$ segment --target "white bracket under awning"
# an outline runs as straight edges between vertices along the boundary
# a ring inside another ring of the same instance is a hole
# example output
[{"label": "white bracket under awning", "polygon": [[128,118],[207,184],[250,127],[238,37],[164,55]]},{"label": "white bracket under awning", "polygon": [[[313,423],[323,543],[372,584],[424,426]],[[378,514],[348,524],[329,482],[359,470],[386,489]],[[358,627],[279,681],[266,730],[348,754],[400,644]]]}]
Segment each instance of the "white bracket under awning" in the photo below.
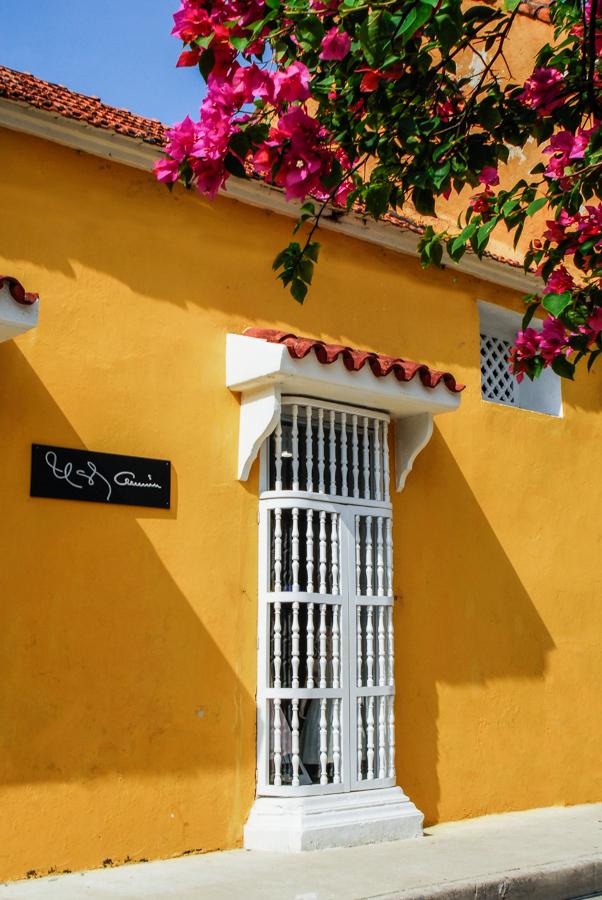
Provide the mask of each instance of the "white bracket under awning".
[{"label": "white bracket under awning", "polygon": [[418,454],[428,443],[433,431],[433,415],[456,410],[460,403],[460,394],[450,391],[443,382],[432,388],[424,386],[418,376],[407,382],[400,382],[392,373],[384,377],[376,377],[368,366],[356,371],[349,371],[341,358],[327,365],[320,363],[313,353],[302,359],[292,358],[286,345],[244,335],[228,334],[226,348],[226,387],[241,394],[241,403],[238,460],[238,480],[247,480],[253,463],[264,440],[271,434],[280,416],[282,394],[295,394],[388,412],[395,424],[395,483],[397,491],[401,491]]}]

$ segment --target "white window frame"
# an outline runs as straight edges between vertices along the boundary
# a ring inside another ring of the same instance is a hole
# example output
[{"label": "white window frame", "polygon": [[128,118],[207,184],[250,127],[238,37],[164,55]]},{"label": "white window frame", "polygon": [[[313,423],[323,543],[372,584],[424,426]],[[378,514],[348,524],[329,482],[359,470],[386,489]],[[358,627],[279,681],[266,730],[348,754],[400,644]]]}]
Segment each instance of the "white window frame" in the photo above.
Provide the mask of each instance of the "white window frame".
[{"label": "white window frame", "polygon": [[[546,368],[536,380],[532,381],[525,376],[520,383],[513,377],[515,402],[511,403],[500,399],[489,398],[484,395],[481,369],[481,395],[483,402],[535,412],[555,417],[563,417],[561,380],[551,368]],[[522,320],[521,314],[491,303],[478,301],[479,325],[479,350],[481,355],[482,336],[507,342],[512,345],[521,326]],[[541,331],[542,321],[534,318],[529,326]]]},{"label": "white window frame", "polygon": [[[381,480],[384,486],[382,499],[370,499],[313,491],[269,489],[269,439],[264,442],[260,455],[258,667],[257,696],[257,796],[298,797],[389,788],[395,785],[393,634],[392,536],[387,549],[387,594],[367,596],[359,593],[356,577],[357,517],[370,516],[380,521],[382,528],[392,535],[392,506],[389,493],[389,450],[383,452],[388,470]],[[339,515],[339,594],[335,597],[328,595],[288,592],[281,597],[283,602],[294,602],[296,595],[302,603],[326,604],[340,603],[341,666],[340,687],[320,688],[270,688],[270,607],[281,595],[270,592],[270,567],[269,522],[271,510],[277,508],[322,511]],[[341,760],[341,782],[335,783],[291,786],[270,784],[270,702],[278,698],[283,700],[322,699],[339,700]],[[371,607],[375,659],[378,652],[378,628],[380,621],[387,630],[387,648],[390,654],[385,663],[387,684],[358,685],[357,607]],[[373,775],[366,778],[358,778],[358,701],[370,704],[372,716],[384,715],[383,722],[375,723],[372,735],[374,742],[380,735],[382,744],[374,747]],[[366,416],[388,428],[390,416],[380,411],[332,403],[319,399],[284,395],[281,402],[288,407],[294,404],[310,404],[314,409]],[[379,763],[387,770],[385,777],[379,777]]]}]

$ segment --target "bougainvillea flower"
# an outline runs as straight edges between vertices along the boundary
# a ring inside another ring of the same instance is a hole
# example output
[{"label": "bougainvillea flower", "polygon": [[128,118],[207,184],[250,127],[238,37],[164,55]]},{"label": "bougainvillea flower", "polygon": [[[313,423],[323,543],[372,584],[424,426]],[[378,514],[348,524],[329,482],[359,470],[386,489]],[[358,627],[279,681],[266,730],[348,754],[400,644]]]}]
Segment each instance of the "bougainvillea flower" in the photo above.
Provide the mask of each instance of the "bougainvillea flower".
[{"label": "bougainvillea flower", "polygon": [[479,176],[479,183],[490,186],[499,185],[499,177],[497,168],[490,166],[485,166],[482,170]]},{"label": "bougainvillea flower", "polygon": [[296,61],[285,69],[277,72],[274,76],[274,98],[276,103],[303,101],[309,98],[311,94],[309,86],[310,76],[309,70],[303,63]]},{"label": "bougainvillea flower", "polygon": [[539,340],[539,353],[545,361],[552,362],[557,356],[569,353],[571,349],[567,342],[567,332],[563,323],[559,320],[549,315],[543,322],[542,331]]},{"label": "bougainvillea flower", "polygon": [[589,329],[595,334],[602,332],[602,307],[599,307],[593,315],[589,317],[588,322]]},{"label": "bougainvillea flower", "polygon": [[365,69],[359,69],[356,71],[365,73],[360,83],[360,90],[365,93],[370,93],[376,90],[384,76],[380,70],[367,68]]},{"label": "bougainvillea flower", "polygon": [[179,164],[175,159],[169,158],[165,158],[154,162],[153,171],[158,181],[167,184],[176,182],[179,175]]},{"label": "bougainvillea flower", "polygon": [[327,31],[324,36],[321,45],[320,59],[327,61],[330,60],[342,60],[349,52],[352,43],[351,38],[346,32],[340,32],[336,26]]},{"label": "bougainvillea flower", "polygon": [[564,266],[560,264],[553,272],[547,280],[544,290],[545,294],[553,293],[558,294],[568,291],[572,292],[575,288],[575,283],[573,278]]},{"label": "bougainvillea flower", "polygon": [[525,83],[523,92],[519,96],[519,100],[542,116],[550,114],[555,109],[563,104],[562,90],[563,86],[563,74],[554,68],[542,68],[535,69]]}]

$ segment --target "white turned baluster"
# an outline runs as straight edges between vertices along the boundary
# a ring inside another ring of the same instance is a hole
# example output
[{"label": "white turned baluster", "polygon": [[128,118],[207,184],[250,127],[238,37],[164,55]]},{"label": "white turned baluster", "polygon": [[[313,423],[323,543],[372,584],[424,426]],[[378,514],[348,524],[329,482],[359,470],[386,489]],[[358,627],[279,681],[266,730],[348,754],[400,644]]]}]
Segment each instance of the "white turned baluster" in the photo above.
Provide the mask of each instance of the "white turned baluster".
[{"label": "white turned baluster", "polygon": [[279,420],[276,427],[275,434],[275,490],[280,491],[282,490],[282,430],[281,421]]},{"label": "white turned baluster", "polygon": [[375,498],[378,502],[382,499],[381,490],[381,460],[380,437],[380,422],[377,418],[374,422],[374,472]]},{"label": "white turned baluster", "polygon": [[314,688],[314,679],[313,675],[314,667],[314,604],[310,602],[307,606],[307,688]]},{"label": "white turned baluster", "polygon": [[293,508],[292,513],[291,555],[292,575],[292,592],[300,592],[299,575],[299,508]]},{"label": "white turned baluster", "polygon": [[338,785],[341,781],[340,768],[341,761],[340,743],[340,724],[339,705],[341,701],[335,698],[333,701],[332,728],[333,767],[333,783]]},{"label": "white turned baluster", "polygon": [[307,583],[307,593],[313,593],[314,589],[314,551],[313,528],[313,510],[309,509],[306,512],[306,561]]},{"label": "white turned baluster", "polygon": [[320,610],[319,633],[319,686],[321,689],[327,687],[326,675],[327,671],[327,635],[326,620],[327,604],[320,604]]},{"label": "white turned baluster", "polygon": [[392,532],[392,521],[390,517],[386,521],[386,548],[387,570],[387,596],[393,597],[393,555]]},{"label": "white turned baluster", "polygon": [[[314,665],[314,603],[309,603],[307,607],[307,688],[314,688],[314,679],[313,675]],[[314,552],[313,531],[313,511],[308,509],[307,514],[306,536],[307,578],[307,593],[313,593],[314,587],[314,565],[313,556]]]},{"label": "white turned baluster", "polygon": [[339,620],[340,612],[340,607],[337,603],[332,606],[332,688],[340,688],[340,624]]},{"label": "white turned baluster", "polygon": [[[299,601],[294,601],[292,605],[292,629],[291,652],[292,688],[299,688],[299,676],[298,678],[300,660],[299,655]],[[299,512],[298,508],[293,508],[291,548],[292,576],[293,581],[292,586],[293,592],[300,592],[299,577]]]},{"label": "white turned baluster", "polygon": [[292,491],[299,491],[299,452],[298,429],[298,407],[295,403],[292,408],[292,428],[291,432],[292,448]]},{"label": "white turned baluster", "polygon": [[363,699],[359,696],[357,699],[357,725],[356,729],[357,751],[357,777],[358,781],[361,781],[363,777],[362,769],[363,761],[363,732],[362,711]]},{"label": "white turned baluster", "polygon": [[282,589],[282,509],[276,508],[274,511],[274,561],[273,565],[274,579],[274,591],[279,593]]},{"label": "white turned baluster", "polygon": [[395,778],[396,773],[395,768],[395,729],[394,706],[394,698],[392,695],[387,698],[389,705],[388,728],[388,776],[391,778]]},{"label": "white turned baluster", "polygon": [[293,689],[299,689],[299,676],[300,654],[299,650],[300,646],[299,633],[299,601],[294,601],[292,605],[292,626],[291,649],[291,666],[292,678],[291,685]]},{"label": "white turned baluster", "polygon": [[281,786],[282,782],[281,773],[281,764],[282,760],[281,747],[281,703],[280,699],[274,699],[273,741],[274,751],[274,786]]},{"label": "white turned baluster", "polygon": [[367,516],[365,520],[366,534],[366,558],[365,562],[366,584],[366,596],[373,596],[373,541],[372,516]]},{"label": "white turned baluster", "polygon": [[313,492],[313,451],[312,428],[312,408],[309,404],[306,409],[306,467],[307,475],[306,488],[307,492]]},{"label": "white turned baluster", "polygon": [[367,417],[363,417],[363,461],[364,497],[366,499],[370,499],[370,458],[369,435],[369,421]]},{"label": "white turned baluster", "polygon": [[352,417],[352,460],[353,482],[353,496],[357,498],[360,496],[359,489],[359,459],[358,436],[358,416],[354,414]]},{"label": "white turned baluster", "polygon": [[357,674],[357,686],[359,687],[363,686],[363,678],[362,667],[363,661],[362,654],[363,636],[362,632],[361,611],[362,607],[358,604],[356,608],[356,652]]},{"label": "white turned baluster", "polygon": [[361,522],[360,515],[355,515],[355,553],[356,575],[356,594],[361,595],[361,535],[360,530]]},{"label": "white turned baluster", "polygon": [[327,554],[326,531],[326,519],[327,513],[321,510],[319,513],[319,593],[323,594],[327,594],[327,585],[326,581],[327,571]]},{"label": "white turned baluster", "polygon": [[347,432],[346,428],[347,416],[346,412],[341,412],[341,467],[342,489],[342,496],[347,498],[348,494],[347,474],[348,470],[347,457]]},{"label": "white turned baluster", "polygon": [[[326,688],[327,644],[326,617],[327,607],[325,603],[320,605],[319,642],[319,660],[320,688]],[[326,576],[327,572],[326,555],[327,550],[326,533],[326,511],[320,511],[319,515],[320,521],[319,544],[319,571],[320,579],[319,590],[320,594],[327,594]]]},{"label": "white turned baluster", "polygon": [[[274,687],[281,688],[282,646],[281,604],[278,599],[274,603],[274,659],[273,663],[274,667]],[[281,574],[282,570],[282,510],[278,508],[274,510],[274,518],[275,522],[274,531],[274,589],[277,593],[282,590]]]},{"label": "white turned baluster", "polygon": [[383,528],[383,518],[379,516],[377,519],[377,564],[376,568],[377,574],[377,596],[384,596],[385,592],[385,587],[384,578],[385,574],[384,567],[384,551]]},{"label": "white turned baluster", "polygon": [[381,780],[387,776],[386,759],[387,733],[386,697],[382,695],[379,699],[378,746],[378,776]]},{"label": "white turned baluster", "polygon": [[300,748],[299,735],[299,699],[292,699],[292,706],[291,729],[291,744],[292,766],[292,787],[299,786],[299,765],[300,761],[299,752]]},{"label": "white turned baluster", "polygon": [[336,441],[335,418],[335,413],[332,409],[330,413],[329,450],[330,472],[330,491],[331,495],[336,495]]},{"label": "white turned baluster", "polygon": [[389,686],[394,686],[394,639],[393,616],[393,608],[391,605],[388,609],[388,620],[387,639],[388,649],[388,682]]},{"label": "white turned baluster", "polygon": [[374,695],[367,698],[367,719],[366,723],[367,767],[367,780],[374,780],[374,763],[375,731],[374,708]]},{"label": "white turned baluster", "polygon": [[366,670],[367,678],[366,682],[367,686],[374,686],[374,644],[373,605],[367,606],[366,627]]},{"label": "white turned baluster", "polygon": [[331,567],[332,589],[331,593],[334,595],[339,595],[339,537],[338,532],[339,518],[336,513],[332,513],[331,518]]},{"label": "white turned baluster", "polygon": [[384,486],[384,492],[383,499],[388,502],[389,499],[390,486],[389,463],[388,431],[388,422],[383,422],[383,464]]},{"label": "white turned baluster", "polygon": [[327,699],[321,699],[320,704],[320,727],[319,731],[320,741],[320,784],[328,784],[327,767],[328,745],[327,716]]},{"label": "white turned baluster", "polygon": [[318,489],[320,493],[324,493],[325,489],[325,480],[324,427],[324,410],[321,408],[318,409]]},{"label": "white turned baluster", "polygon": [[379,686],[384,686],[387,684],[386,671],[386,638],[385,617],[386,607],[380,605],[378,617],[378,682]]}]

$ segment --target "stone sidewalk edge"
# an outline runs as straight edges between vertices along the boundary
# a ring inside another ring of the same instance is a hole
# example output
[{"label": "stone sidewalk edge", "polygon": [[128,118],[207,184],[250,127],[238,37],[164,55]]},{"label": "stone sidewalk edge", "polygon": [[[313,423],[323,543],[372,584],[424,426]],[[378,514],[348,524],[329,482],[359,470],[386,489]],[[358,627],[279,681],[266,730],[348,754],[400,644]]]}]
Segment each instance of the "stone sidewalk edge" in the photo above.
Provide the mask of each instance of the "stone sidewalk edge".
[{"label": "stone sidewalk edge", "polygon": [[494,875],[465,879],[443,885],[435,884],[417,889],[404,890],[369,896],[363,900],[502,900],[579,900],[602,893],[602,853],[536,867],[501,872]]}]

